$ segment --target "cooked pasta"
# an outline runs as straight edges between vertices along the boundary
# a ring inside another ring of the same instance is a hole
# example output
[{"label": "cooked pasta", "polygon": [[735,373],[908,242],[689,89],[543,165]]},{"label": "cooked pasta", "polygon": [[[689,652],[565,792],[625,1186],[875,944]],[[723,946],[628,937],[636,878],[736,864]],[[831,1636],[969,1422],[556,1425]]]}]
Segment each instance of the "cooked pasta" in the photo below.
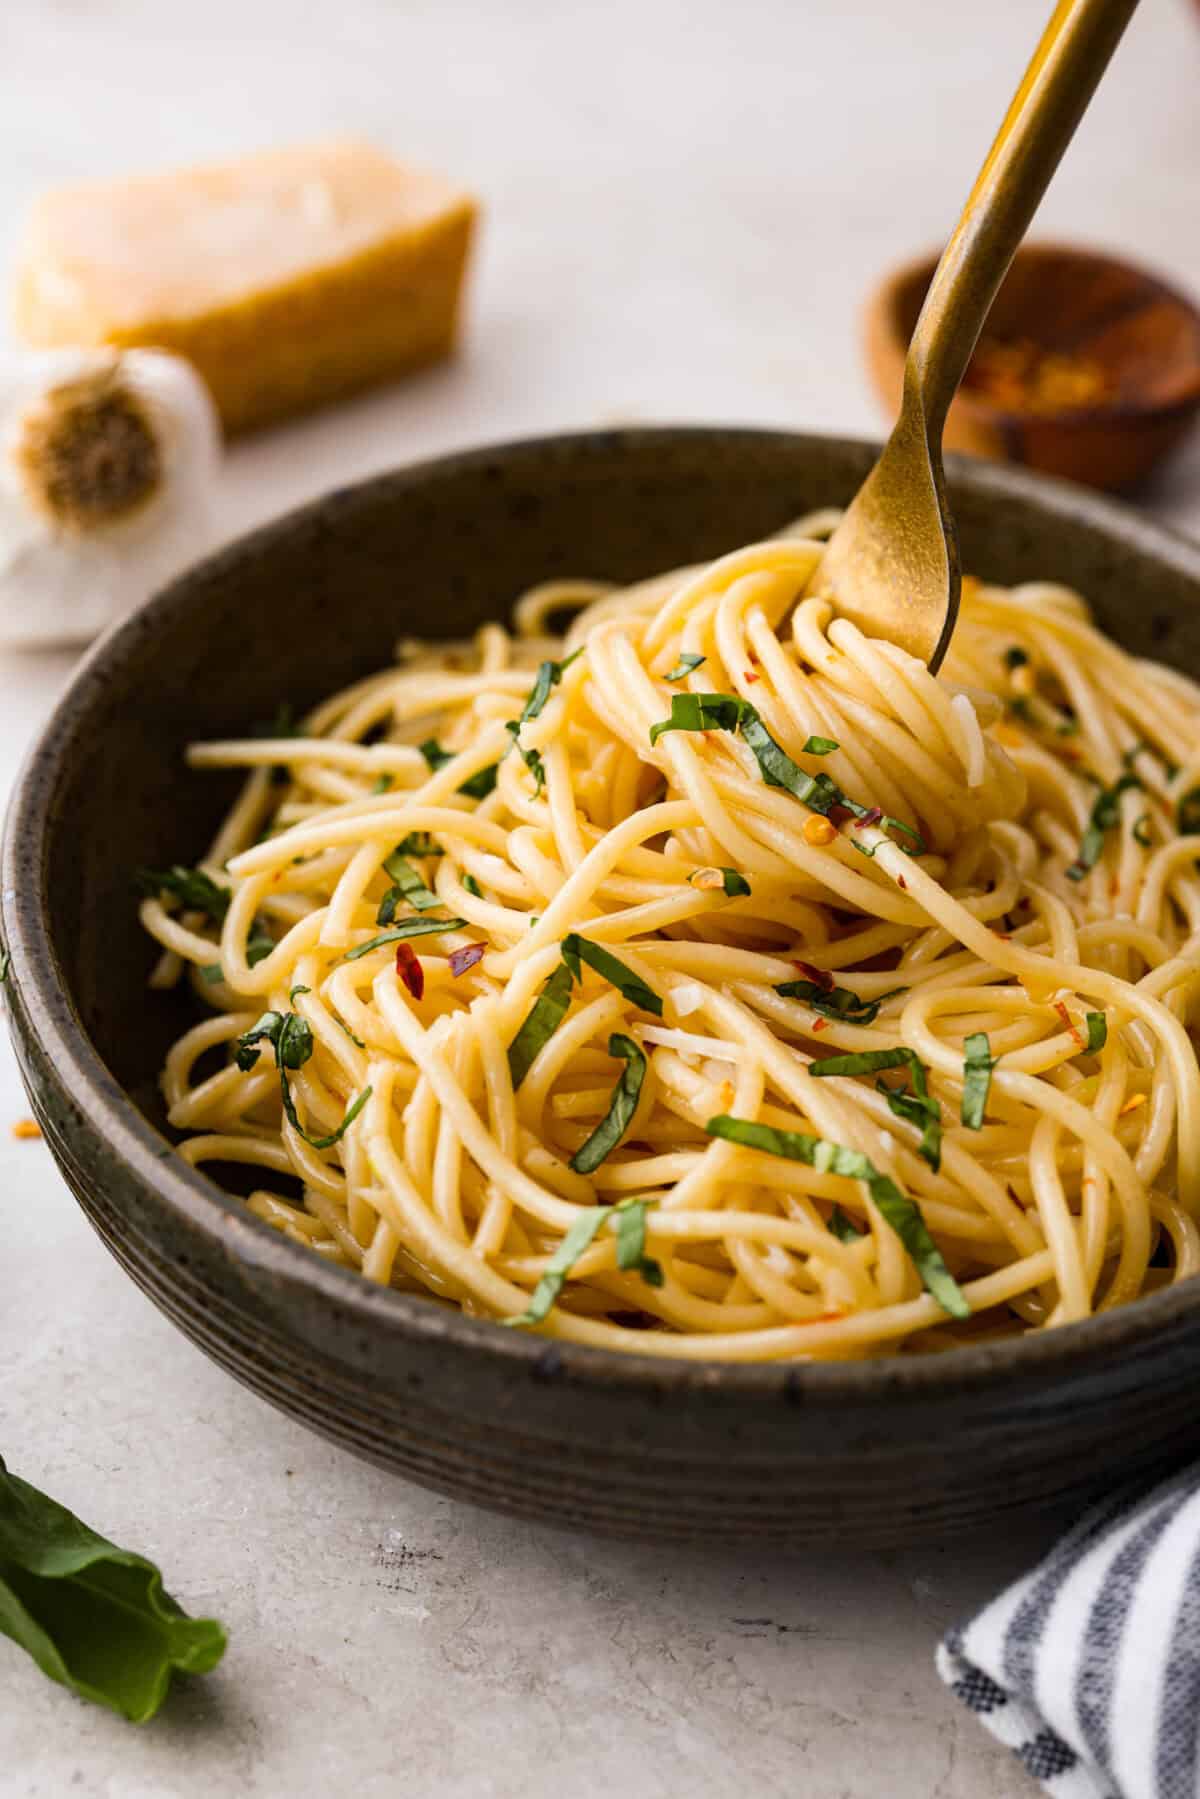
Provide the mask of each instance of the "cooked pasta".
[{"label": "cooked pasta", "polygon": [[294,731],[192,746],[193,767],[247,770],[244,789],[200,866],[145,874],[141,919],[163,950],[153,981],[189,980],[206,1013],[170,1050],[162,1085],[183,1158],[197,1166],[243,1165],[250,1210],[301,1245],[372,1280],[549,1336],[656,1355],[746,1361],[917,1353],[1069,1323],[1200,1270],[1200,1082],[1194,1028],[1200,1009],[1200,689],[1180,673],[1129,656],[1095,629],[1079,596],[1044,582],[1009,590],[968,581],[951,653],[941,675],[802,595],[836,515],[820,514],[781,537],[626,589],[555,582],[519,600],[513,634],[490,624],[467,649],[401,645],[397,665],[321,703]]}]

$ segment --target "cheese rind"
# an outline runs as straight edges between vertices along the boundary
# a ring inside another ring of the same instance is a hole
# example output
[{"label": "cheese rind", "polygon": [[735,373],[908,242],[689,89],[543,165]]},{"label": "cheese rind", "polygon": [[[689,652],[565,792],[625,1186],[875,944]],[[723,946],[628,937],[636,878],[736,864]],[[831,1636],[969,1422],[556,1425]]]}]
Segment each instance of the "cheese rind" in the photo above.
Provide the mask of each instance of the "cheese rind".
[{"label": "cheese rind", "polygon": [[448,355],[455,343],[461,291],[476,212],[473,198],[438,177],[403,167],[367,145],[341,142],[260,154],[214,168],[62,189],[47,195],[32,210],[18,264],[14,322],[29,345],[154,346],[190,359],[210,388],[227,433],[251,429]]}]

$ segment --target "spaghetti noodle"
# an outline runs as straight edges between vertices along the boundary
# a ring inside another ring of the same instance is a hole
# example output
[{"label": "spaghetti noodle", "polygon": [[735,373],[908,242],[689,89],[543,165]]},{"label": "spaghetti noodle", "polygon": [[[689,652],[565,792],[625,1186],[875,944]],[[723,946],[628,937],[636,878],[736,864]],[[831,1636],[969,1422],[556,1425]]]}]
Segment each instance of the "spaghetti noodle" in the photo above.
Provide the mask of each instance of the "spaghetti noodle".
[{"label": "spaghetti noodle", "polygon": [[[141,918],[163,949],[155,983],[188,978],[208,1013],[169,1052],[162,1085],[185,1160],[260,1170],[247,1204],[284,1234],[367,1278],[552,1336],[651,1354],[746,1361],[920,1352],[1070,1322],[1200,1270],[1200,1072],[1192,1026],[1200,1013],[1200,689],[1179,673],[1132,658],[1096,630],[1075,593],[1044,583],[1008,590],[969,582],[950,656],[941,676],[801,595],[836,515],[818,514],[784,537],[623,590],[555,582],[519,601],[514,635],[489,624],[468,651],[403,646],[398,664],[318,705],[296,733],[193,746],[193,767],[247,769],[245,787],[200,867],[146,875]],[[561,644],[546,629],[563,611],[575,614]]]}]

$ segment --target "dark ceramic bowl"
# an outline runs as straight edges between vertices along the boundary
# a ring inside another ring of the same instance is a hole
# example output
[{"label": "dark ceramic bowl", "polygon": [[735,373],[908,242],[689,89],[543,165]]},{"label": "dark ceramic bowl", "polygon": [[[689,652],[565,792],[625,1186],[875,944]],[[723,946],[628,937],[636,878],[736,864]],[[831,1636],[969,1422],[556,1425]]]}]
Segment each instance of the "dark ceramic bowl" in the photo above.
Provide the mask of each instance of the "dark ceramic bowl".
[{"label": "dark ceramic bowl", "polygon": [[[82,666],[28,763],[8,824],[3,861],[3,933],[11,955],[9,1019],[32,1103],[59,1164],[88,1217],[135,1280],[188,1335],[246,1384],[334,1440],[425,1484],[512,1512],[629,1535],[870,1546],[970,1529],[1032,1504],[1059,1501],[1200,1449],[1200,1284],[1185,1285],[1094,1320],[1004,1345],[842,1366],[679,1364],[551,1343],[372,1286],[283,1239],[171,1153],[155,1081],[166,1047],[189,1015],[185,998],[146,989],[152,951],[136,922],[130,871],[186,857],[203,847],[232,792],[224,777],[187,772],[181,751],[189,738],[238,732],[288,699],[299,708],[387,662],[399,633],[462,636],[532,583],[568,571],[622,580],[707,557],[773,530],[804,508],[847,501],[873,461],[870,446],[829,438],[704,429],[609,433],[520,444],[433,462],[336,493],[247,538],[183,578],[100,644]],[[1200,673],[1200,550],[1094,496],[1006,469],[960,463],[950,481],[966,567],[1002,581],[1059,576],[1091,596],[1105,626],[1126,644]]]}]

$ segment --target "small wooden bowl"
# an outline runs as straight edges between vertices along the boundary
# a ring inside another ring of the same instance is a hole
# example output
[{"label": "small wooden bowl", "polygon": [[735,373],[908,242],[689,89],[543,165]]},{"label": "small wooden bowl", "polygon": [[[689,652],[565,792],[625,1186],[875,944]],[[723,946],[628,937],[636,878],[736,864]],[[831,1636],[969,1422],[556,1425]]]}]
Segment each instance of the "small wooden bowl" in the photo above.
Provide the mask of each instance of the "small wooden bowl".
[{"label": "small wooden bowl", "polygon": [[[1106,490],[1124,489],[1141,479],[1187,433],[1200,407],[1200,310],[1157,277],[1101,253],[1052,245],[1029,245],[1019,251],[996,299],[964,382],[951,408],[944,433],[945,447],[1028,466]],[[866,352],[873,379],[884,404],[893,415],[899,409],[905,353],[938,258],[929,255],[889,276],[870,299],[866,316]],[[1025,360],[1043,383],[1036,402],[1006,378],[1002,364]],[[1071,382],[1077,364],[1084,376]],[[1080,392],[1055,393],[1076,385]]]}]

